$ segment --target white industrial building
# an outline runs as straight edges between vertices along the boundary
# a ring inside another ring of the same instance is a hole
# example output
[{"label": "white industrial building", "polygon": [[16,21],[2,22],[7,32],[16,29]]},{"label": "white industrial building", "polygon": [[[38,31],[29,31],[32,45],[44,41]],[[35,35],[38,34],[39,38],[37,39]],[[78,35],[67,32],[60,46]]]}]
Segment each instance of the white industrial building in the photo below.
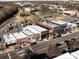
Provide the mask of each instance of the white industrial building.
[{"label": "white industrial building", "polygon": [[40,32],[46,31],[48,30],[37,25],[31,25],[30,27]]},{"label": "white industrial building", "polygon": [[8,45],[12,44],[17,42],[16,38],[10,33],[11,34],[7,34],[3,35],[4,42]]},{"label": "white industrial building", "polygon": [[34,33],[30,32],[29,29],[24,28],[20,31],[23,33],[27,35],[29,39],[33,39],[34,37]]},{"label": "white industrial building", "polygon": [[43,39],[48,38],[49,34],[48,30],[37,25],[31,25],[30,27],[40,32],[41,34],[41,39]]},{"label": "white industrial building", "polygon": [[32,34],[33,32],[32,36],[34,36],[34,38],[38,40],[41,39],[41,33],[38,31],[34,29],[29,26],[25,27],[24,26],[23,30],[29,30]]}]

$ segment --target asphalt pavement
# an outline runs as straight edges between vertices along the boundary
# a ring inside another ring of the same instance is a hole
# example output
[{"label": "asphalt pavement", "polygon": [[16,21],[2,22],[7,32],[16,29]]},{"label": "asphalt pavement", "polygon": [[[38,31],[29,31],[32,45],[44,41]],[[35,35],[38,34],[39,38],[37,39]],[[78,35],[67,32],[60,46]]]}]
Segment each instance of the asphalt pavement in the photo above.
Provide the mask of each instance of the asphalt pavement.
[{"label": "asphalt pavement", "polygon": [[54,40],[48,40],[50,41],[40,43],[34,46],[30,46],[35,52],[39,52],[38,51],[46,48],[50,46],[49,45],[55,44],[59,42],[61,42],[67,40],[71,40],[71,38],[78,37],[79,37],[79,32],[75,32],[77,33],[73,33],[69,35],[57,38]]}]

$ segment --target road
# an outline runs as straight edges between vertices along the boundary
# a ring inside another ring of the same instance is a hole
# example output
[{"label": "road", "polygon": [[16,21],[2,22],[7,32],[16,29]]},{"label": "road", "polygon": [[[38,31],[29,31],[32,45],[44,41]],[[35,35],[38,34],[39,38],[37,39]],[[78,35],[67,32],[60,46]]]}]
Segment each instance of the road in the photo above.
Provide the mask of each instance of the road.
[{"label": "road", "polygon": [[50,46],[48,45],[55,44],[58,42],[61,42],[66,40],[70,40],[70,39],[75,37],[79,37],[79,32],[75,32],[77,33],[73,33],[69,35],[63,37],[57,38],[54,40],[52,40],[45,42],[40,43],[34,46],[31,46],[32,49],[36,52],[37,52],[42,49],[44,49],[48,47]]},{"label": "road", "polygon": [[[29,47],[32,48],[30,49],[34,51],[32,52],[40,53],[40,52],[44,53],[49,46],[50,45],[54,45],[59,42],[62,42],[66,40],[70,40],[70,39],[75,37],[79,37],[79,32],[75,32],[77,33],[73,33],[69,35],[62,37],[54,39],[56,40],[51,40],[44,42],[42,42],[36,45],[32,46],[30,46],[22,49],[20,50],[24,52],[17,51],[16,53],[20,56],[24,56],[24,54],[28,51]],[[10,51],[10,53],[11,53],[11,52]]]}]

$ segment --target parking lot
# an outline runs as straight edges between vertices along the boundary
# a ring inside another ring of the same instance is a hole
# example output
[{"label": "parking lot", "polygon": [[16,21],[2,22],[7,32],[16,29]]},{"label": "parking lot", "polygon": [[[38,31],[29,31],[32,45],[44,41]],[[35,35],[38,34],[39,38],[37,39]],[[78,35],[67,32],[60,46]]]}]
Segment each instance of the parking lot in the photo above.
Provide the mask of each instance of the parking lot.
[{"label": "parking lot", "polygon": [[65,21],[76,24],[79,23],[79,18],[78,17],[68,16],[63,20]]}]

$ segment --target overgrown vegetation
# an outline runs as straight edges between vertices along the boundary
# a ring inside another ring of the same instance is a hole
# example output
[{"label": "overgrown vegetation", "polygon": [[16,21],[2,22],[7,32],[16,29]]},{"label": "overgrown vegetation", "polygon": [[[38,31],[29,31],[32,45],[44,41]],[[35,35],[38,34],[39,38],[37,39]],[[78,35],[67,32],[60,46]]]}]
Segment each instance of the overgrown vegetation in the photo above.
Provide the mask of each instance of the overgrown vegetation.
[{"label": "overgrown vegetation", "polygon": [[9,18],[12,17],[16,12],[17,14],[18,9],[15,5],[11,4],[13,5],[7,6],[7,5],[0,9],[0,24],[1,24]]}]

